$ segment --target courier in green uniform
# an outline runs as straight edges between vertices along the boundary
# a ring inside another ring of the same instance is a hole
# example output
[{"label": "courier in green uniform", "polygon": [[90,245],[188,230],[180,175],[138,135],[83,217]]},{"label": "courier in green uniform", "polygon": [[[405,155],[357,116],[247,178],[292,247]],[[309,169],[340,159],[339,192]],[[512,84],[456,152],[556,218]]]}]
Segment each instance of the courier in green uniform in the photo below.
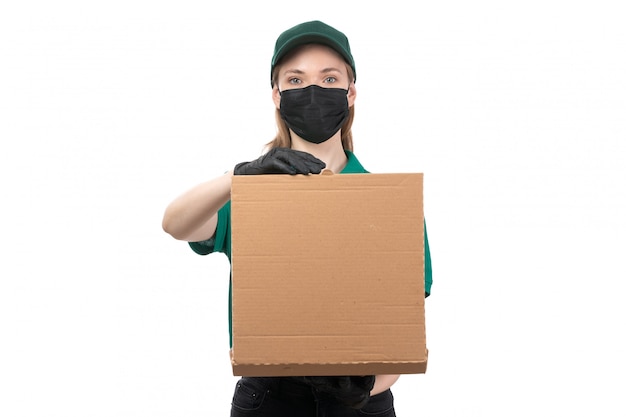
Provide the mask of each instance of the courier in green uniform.
[{"label": "courier in green uniform", "polygon": [[[187,242],[195,252],[202,255],[219,251],[231,257],[230,191],[232,175],[298,174],[315,176],[325,169],[340,173],[368,173],[353,153],[352,130],[356,92],[356,68],[347,37],[340,31],[320,21],[310,21],[295,26],[281,33],[276,42],[271,64],[272,99],[276,109],[277,135],[267,146],[267,151],[257,159],[236,164],[233,169],[220,176],[198,184],[178,197],[167,207],[163,220],[163,229],[175,238]],[[298,415],[323,409],[328,416],[352,416],[358,408],[362,413],[387,417],[395,416],[390,388],[400,375],[371,375],[359,377],[318,377],[242,378],[238,381],[232,401],[231,416]],[[425,295],[430,296],[432,281],[430,252],[426,231],[424,226],[425,270]],[[232,348],[232,317],[229,313],[231,340]],[[395,242],[383,242],[391,246]]]}]

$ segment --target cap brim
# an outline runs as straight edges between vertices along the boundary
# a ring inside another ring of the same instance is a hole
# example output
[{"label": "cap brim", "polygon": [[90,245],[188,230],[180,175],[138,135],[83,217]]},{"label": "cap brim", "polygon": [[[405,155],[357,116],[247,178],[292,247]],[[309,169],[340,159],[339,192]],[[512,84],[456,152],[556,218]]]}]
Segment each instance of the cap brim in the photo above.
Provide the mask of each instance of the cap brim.
[{"label": "cap brim", "polygon": [[272,68],[284,57],[296,48],[303,45],[312,43],[325,45],[331,48],[341,55],[348,64],[352,66],[350,54],[340,45],[335,41],[326,36],[315,33],[305,33],[292,38],[287,42],[276,52],[272,64]]}]

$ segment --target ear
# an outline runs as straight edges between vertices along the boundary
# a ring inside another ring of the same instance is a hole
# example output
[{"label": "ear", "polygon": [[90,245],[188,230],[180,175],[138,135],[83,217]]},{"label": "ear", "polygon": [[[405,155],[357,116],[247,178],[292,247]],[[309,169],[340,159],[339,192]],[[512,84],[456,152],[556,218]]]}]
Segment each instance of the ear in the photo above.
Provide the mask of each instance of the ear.
[{"label": "ear", "polygon": [[272,90],[272,99],[274,102],[276,109],[280,109],[280,103],[281,99],[280,94],[278,87],[278,85],[275,85]]},{"label": "ear", "polygon": [[348,96],[347,94],[348,102],[348,106],[349,108],[353,106],[357,95],[356,87],[354,82],[351,82],[348,89]]}]

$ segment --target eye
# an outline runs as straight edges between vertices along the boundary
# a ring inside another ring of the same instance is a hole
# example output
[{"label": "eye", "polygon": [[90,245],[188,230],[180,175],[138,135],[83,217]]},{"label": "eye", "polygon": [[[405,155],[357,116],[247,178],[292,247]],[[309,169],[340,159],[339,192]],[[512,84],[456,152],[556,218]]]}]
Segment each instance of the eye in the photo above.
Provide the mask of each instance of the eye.
[{"label": "eye", "polygon": [[289,84],[301,84],[302,82],[299,78],[293,77],[288,80]]},{"label": "eye", "polygon": [[324,82],[329,83],[335,83],[337,81],[335,77],[330,76],[326,78]]}]

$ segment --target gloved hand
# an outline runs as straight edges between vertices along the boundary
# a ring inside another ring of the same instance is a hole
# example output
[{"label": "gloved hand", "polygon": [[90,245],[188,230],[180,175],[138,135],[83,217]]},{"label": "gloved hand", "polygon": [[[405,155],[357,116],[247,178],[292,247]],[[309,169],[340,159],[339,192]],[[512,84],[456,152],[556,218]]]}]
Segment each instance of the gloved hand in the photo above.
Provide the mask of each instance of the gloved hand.
[{"label": "gloved hand", "polygon": [[289,174],[293,175],[298,174],[319,174],[326,164],[312,155],[308,153],[287,148],[274,148],[254,161],[248,162],[243,162],[236,165],[234,169],[234,175],[250,175],[273,174]]},{"label": "gloved hand", "polygon": [[319,392],[325,393],[334,397],[351,408],[360,409],[366,405],[370,398],[370,391],[374,388],[375,378],[374,374],[367,376],[316,376],[304,377],[304,380]]}]

